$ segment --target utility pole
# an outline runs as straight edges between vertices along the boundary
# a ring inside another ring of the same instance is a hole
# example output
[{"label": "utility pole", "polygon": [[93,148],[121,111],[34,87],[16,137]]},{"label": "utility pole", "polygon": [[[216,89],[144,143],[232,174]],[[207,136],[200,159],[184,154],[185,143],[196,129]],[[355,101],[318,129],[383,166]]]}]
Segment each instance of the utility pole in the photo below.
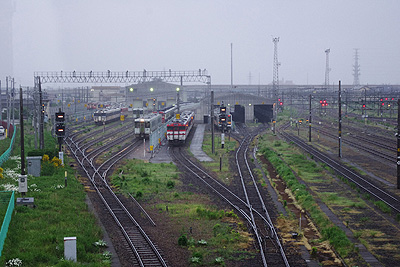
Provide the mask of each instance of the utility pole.
[{"label": "utility pole", "polygon": [[40,77],[36,78],[38,79],[39,97],[40,113],[40,120],[39,139],[39,147],[40,149],[44,149],[44,108],[43,103],[41,86]]},{"label": "utility pole", "polygon": [[397,189],[400,189],[400,99],[398,99],[397,104],[398,110],[397,127],[397,132],[396,136],[397,138]]},{"label": "utility pole", "polygon": [[26,172],[25,171],[25,163],[24,144],[24,133],[23,114],[23,94],[22,87],[20,87],[20,131],[21,149],[21,176],[25,176]]},{"label": "utility pole", "polygon": [[341,82],[339,79],[339,89],[338,94],[339,94],[338,98],[339,122],[338,131],[339,137],[338,135],[339,147],[339,158],[343,157],[342,156],[342,147],[341,132],[342,124],[341,107]]},{"label": "utility pole", "polygon": [[9,77],[6,77],[6,95],[7,111],[7,137],[10,137],[10,100],[8,88],[8,83]]},{"label": "utility pole", "polygon": [[15,102],[15,82],[14,78],[13,77],[11,81],[12,85],[11,92],[12,101],[11,99],[12,103],[12,120],[13,130],[15,130],[15,110],[14,106]]},{"label": "utility pole", "polygon": [[311,110],[312,112],[311,104],[312,96],[310,93],[309,100],[309,142],[311,142],[311,123],[312,115]]},{"label": "utility pole", "polygon": [[329,57],[330,49],[326,49],[325,51],[326,55],[326,60],[325,77],[325,86],[327,90],[329,86],[329,73],[331,70],[329,66]]},{"label": "utility pole", "polygon": [[214,142],[214,91],[211,91],[211,125],[212,141],[211,139],[212,143],[212,153],[213,155],[215,151]]},{"label": "utility pole", "polygon": [[0,81],[0,121],[2,121],[2,98],[1,83],[1,79]]}]

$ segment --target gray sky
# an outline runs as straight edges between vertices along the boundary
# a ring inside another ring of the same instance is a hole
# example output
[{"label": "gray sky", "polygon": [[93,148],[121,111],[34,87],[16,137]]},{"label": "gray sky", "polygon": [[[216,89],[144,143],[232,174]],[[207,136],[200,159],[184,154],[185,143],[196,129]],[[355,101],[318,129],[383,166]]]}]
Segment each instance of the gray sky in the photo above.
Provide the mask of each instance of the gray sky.
[{"label": "gray sky", "polygon": [[323,84],[325,77],[325,49],[330,48],[330,83],[337,84],[339,79],[345,84],[353,84],[354,48],[359,48],[360,80],[361,84],[400,84],[400,1],[396,0],[206,0],[149,0],[145,1],[127,0],[37,0],[16,0],[16,11],[14,15],[14,77],[25,86],[33,84],[33,71],[104,71],[169,70],[190,70],[207,69],[212,78],[212,84],[230,84],[230,44],[233,43],[234,84],[248,84],[251,72],[251,84],[266,84],[272,82],[273,66],[273,37],[281,37],[278,46],[278,58],[281,63],[279,70],[279,79],[291,80],[296,84]]}]

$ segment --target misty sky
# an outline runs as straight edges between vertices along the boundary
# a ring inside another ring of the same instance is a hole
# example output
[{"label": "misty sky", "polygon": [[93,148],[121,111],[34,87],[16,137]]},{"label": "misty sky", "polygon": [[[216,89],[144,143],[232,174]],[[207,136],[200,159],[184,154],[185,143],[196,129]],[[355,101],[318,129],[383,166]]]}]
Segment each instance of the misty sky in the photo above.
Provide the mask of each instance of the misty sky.
[{"label": "misty sky", "polygon": [[279,79],[291,80],[296,84],[323,84],[325,77],[325,50],[330,47],[330,84],[337,84],[339,79],[345,84],[353,84],[354,48],[359,48],[360,80],[361,84],[400,84],[400,0],[245,0],[149,0],[145,1],[127,0],[36,0],[15,0],[16,8],[13,19],[14,61],[14,78],[23,85],[33,85],[33,71],[111,71],[169,70],[190,70],[207,69],[212,78],[212,84],[230,84],[231,76],[230,44],[233,43],[234,84],[267,84],[272,82],[273,66],[273,47],[272,37],[279,37],[278,56],[280,62]]}]

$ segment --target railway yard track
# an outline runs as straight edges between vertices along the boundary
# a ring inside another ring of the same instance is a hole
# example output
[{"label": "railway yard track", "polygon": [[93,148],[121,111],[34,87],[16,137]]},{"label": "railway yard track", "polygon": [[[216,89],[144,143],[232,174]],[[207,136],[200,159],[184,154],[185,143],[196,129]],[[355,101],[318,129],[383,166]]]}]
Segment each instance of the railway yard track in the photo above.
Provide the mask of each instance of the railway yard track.
[{"label": "railway yard track", "polygon": [[[143,229],[150,225],[157,226],[153,220],[133,197],[127,198],[115,193],[107,180],[109,174],[121,160],[131,153],[142,143],[135,139],[131,130],[133,125],[131,121],[126,121],[124,125],[111,124],[92,128],[89,124],[82,123],[71,128],[70,134],[64,140],[73,156],[90,182],[90,188],[98,198],[109,220],[113,221],[113,230],[117,240],[124,244],[118,244],[118,257],[135,266],[171,266],[164,257],[162,252]],[[258,266],[308,266],[299,251],[289,243],[284,244],[274,224],[277,218],[277,212],[270,195],[259,184],[253,174],[254,163],[248,159],[254,137],[263,130],[259,127],[238,127],[238,132],[230,134],[238,142],[231,168],[236,172],[233,184],[226,185],[217,178],[187,152],[186,146],[170,147],[169,154],[190,182],[202,188],[233,210],[246,222],[247,226],[253,237],[253,245],[258,254],[255,260]],[[301,136],[297,136],[292,132],[288,131],[289,123],[278,129],[278,135],[290,143],[294,143],[312,156],[314,160],[322,162],[342,176],[376,199],[383,202],[395,212],[400,214],[400,200],[398,196],[380,183],[357,173],[352,169],[308,143]],[[345,144],[360,150],[367,151],[373,156],[386,155],[387,159],[381,158],[391,163],[389,152],[394,144],[389,137],[384,137],[380,140],[371,134],[364,137],[349,133]],[[132,204],[139,208],[139,213],[144,214],[148,223],[146,227],[142,227],[143,218],[137,220],[132,212]],[[317,131],[328,138],[335,139],[334,135],[321,127],[316,127]],[[359,144],[362,137],[363,144]]]},{"label": "railway yard track", "polygon": [[332,168],[336,172],[358,186],[360,188],[371,195],[377,199],[382,201],[392,208],[396,213],[400,213],[400,200],[398,196],[382,188],[382,186],[369,179],[358,174],[346,166],[342,163],[323,153],[302,139],[292,134],[285,132],[285,128],[289,128],[289,124],[285,124],[280,130],[279,132],[286,141],[294,143],[313,156],[317,160],[324,163],[328,166]]},{"label": "railway yard track", "polygon": [[[91,182],[91,187],[96,193],[110,216],[114,222],[115,228],[119,230],[121,238],[119,240],[124,243],[123,245],[126,251],[123,257],[134,266],[168,266],[156,245],[152,241],[140,225],[134,218],[124,203],[125,200],[121,199],[112,189],[107,180],[107,174],[118,162],[129,154],[142,143],[137,140],[135,140],[131,131],[125,132],[117,127],[117,130],[112,130],[99,136],[103,129],[97,130],[87,135],[78,138],[79,132],[70,136],[65,138],[65,142],[85,174]],[[110,151],[114,146],[119,146],[118,150],[108,155],[106,159],[102,156],[106,151]],[[95,146],[97,142],[102,142],[102,146]],[[112,129],[114,125],[109,125],[108,130]],[[126,124],[125,128],[129,128],[130,124]],[[86,142],[89,136],[91,140]],[[106,139],[107,143],[103,143]]]},{"label": "railway yard track", "polygon": [[221,199],[245,219],[249,228],[254,236],[254,244],[260,254],[260,265],[265,266],[306,266],[304,260],[296,253],[290,252],[288,257],[273,223],[276,218],[276,213],[273,209],[272,202],[268,195],[260,191],[259,186],[253,175],[247,155],[250,147],[251,142],[258,131],[248,132],[242,128],[243,137],[236,136],[239,140],[240,144],[235,154],[235,164],[238,171],[239,181],[234,188],[229,188],[214,177],[195,160],[190,159],[190,156],[178,147],[173,147],[170,153],[174,160],[185,172],[198,181]]}]

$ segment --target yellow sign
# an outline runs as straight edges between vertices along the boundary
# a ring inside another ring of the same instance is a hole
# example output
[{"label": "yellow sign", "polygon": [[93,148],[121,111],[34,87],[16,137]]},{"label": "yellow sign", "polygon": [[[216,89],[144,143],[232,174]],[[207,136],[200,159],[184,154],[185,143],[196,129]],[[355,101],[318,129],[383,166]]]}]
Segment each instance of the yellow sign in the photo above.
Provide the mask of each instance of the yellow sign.
[{"label": "yellow sign", "polygon": [[153,151],[153,145],[150,146],[150,151]]},{"label": "yellow sign", "polygon": [[132,105],[134,104],[130,104],[130,107],[134,106]]},{"label": "yellow sign", "polygon": [[86,120],[86,116],[82,117],[85,119],[83,120]]},{"label": "yellow sign", "polygon": [[121,121],[124,121],[124,115],[121,115],[120,118]]},{"label": "yellow sign", "polygon": [[78,122],[78,118],[76,118],[76,122]]},{"label": "yellow sign", "polygon": [[80,103],[80,100],[78,100],[78,103]]},{"label": "yellow sign", "polygon": [[262,104],[265,104],[263,100]]},{"label": "yellow sign", "polygon": [[60,100],[58,100],[58,103],[60,103]]},{"label": "yellow sign", "polygon": [[87,107],[87,104],[85,104],[84,107]]},{"label": "yellow sign", "polygon": [[72,104],[68,104],[68,107],[72,106],[70,105]]},{"label": "yellow sign", "polygon": [[148,103],[146,103],[146,107],[148,107]]},{"label": "yellow sign", "polygon": [[217,105],[220,105],[220,102],[217,102]]},{"label": "yellow sign", "polygon": [[180,119],[180,114],[176,114],[176,119]]},{"label": "yellow sign", "polygon": [[103,108],[103,104],[101,104],[100,107]]},{"label": "yellow sign", "polygon": [[236,102],[236,106],[237,105],[240,103]]},{"label": "yellow sign", "polygon": [[164,106],[165,104],[165,102],[161,102],[161,105]]}]

